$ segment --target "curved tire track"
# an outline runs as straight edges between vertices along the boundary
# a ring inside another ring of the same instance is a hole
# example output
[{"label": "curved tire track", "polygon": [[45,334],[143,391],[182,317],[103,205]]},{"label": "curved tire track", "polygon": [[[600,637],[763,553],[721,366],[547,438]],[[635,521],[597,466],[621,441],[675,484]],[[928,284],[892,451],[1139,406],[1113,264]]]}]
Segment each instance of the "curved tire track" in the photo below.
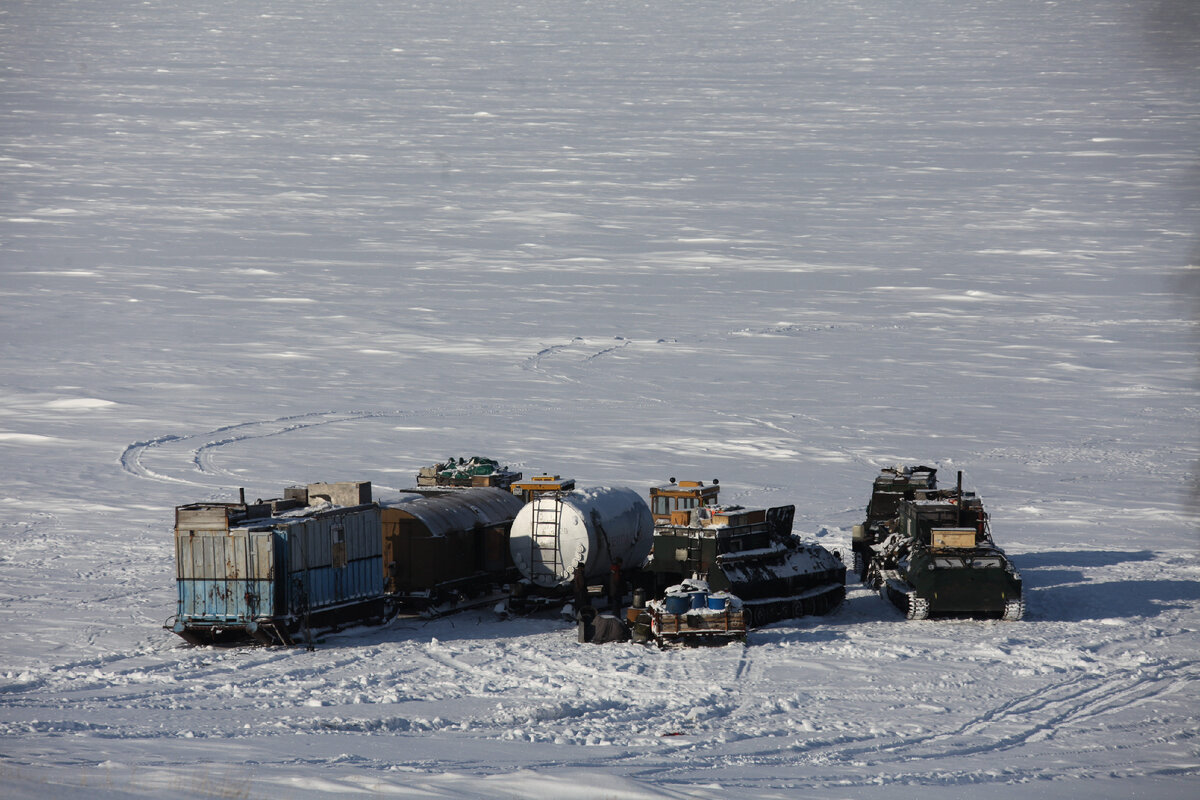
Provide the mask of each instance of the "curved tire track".
[{"label": "curved tire track", "polygon": [[193,447],[187,460],[194,472],[201,476],[232,476],[231,472],[214,464],[215,453],[224,447],[257,439],[266,438],[331,424],[367,419],[408,416],[412,412],[402,411],[379,412],[361,411],[335,411],[331,410],[284,416],[268,420],[243,422],[219,427],[202,433],[181,435],[169,434],[129,444],[118,459],[124,471],[139,477],[156,481],[209,487],[208,483],[192,478],[169,475],[146,466],[143,460],[148,453],[174,446],[186,446],[198,440],[208,440],[197,447]]},{"label": "curved tire track", "polygon": [[[214,459],[222,448],[255,440],[268,438],[333,424],[379,419],[420,417],[424,418],[491,415],[519,416],[529,412],[526,406],[477,405],[451,409],[442,408],[415,410],[406,409],[378,411],[352,410],[345,411],[325,410],[288,415],[266,420],[255,420],[224,425],[204,432],[189,434],[167,434],[129,444],[117,459],[124,471],[143,479],[217,489],[220,485],[204,479],[239,477],[233,472],[218,465]],[[173,475],[146,465],[147,456],[157,455],[171,463],[171,455],[163,451],[178,449],[178,468],[188,470]]]}]

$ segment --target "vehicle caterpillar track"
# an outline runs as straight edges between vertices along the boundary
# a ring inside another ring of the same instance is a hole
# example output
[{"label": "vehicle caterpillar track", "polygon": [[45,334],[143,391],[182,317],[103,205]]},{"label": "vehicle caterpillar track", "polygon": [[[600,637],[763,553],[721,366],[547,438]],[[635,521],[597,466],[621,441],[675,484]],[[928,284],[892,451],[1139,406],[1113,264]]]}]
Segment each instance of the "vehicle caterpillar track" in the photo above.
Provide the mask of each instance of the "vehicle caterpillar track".
[{"label": "vehicle caterpillar track", "polygon": [[1019,598],[1006,601],[1002,619],[1009,621],[1015,621],[1023,618],[1025,611],[1025,600]]}]

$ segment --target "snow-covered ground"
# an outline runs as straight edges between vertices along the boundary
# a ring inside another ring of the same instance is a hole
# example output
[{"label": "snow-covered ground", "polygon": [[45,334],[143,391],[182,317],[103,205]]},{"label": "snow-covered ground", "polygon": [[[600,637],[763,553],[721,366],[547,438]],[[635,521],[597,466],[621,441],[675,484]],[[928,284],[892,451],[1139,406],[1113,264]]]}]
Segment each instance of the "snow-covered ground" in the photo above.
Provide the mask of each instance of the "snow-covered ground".
[{"label": "snow-covered ground", "polygon": [[[1194,294],[1200,195],[1200,12],[1185,0],[912,0],[711,0],[242,2],[11,0],[0,8],[0,789],[2,797],[800,798],[1194,796],[1200,781],[1200,570],[1194,490],[1200,453]],[[668,477],[721,479],[727,501],[797,505],[797,531],[844,550],[879,466],[905,461],[964,471],[1025,578],[1030,609],[1024,622],[906,621],[857,584],[837,612],[753,631],[748,646],[662,652],[625,645],[579,647],[569,625],[550,617],[501,621],[483,612],[341,632],[306,650],[189,648],[159,627],[174,611],[172,507],[193,500],[275,495],[296,481],[371,479],[380,495],[412,485],[417,468],[454,454],[495,456],[515,468],[644,490]]]}]

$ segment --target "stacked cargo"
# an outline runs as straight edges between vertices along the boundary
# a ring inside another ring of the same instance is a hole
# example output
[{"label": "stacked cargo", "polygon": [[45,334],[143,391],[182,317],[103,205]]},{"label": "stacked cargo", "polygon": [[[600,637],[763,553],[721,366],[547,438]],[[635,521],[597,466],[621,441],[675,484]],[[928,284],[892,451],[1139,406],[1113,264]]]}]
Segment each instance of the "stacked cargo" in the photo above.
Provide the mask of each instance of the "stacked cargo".
[{"label": "stacked cargo", "polygon": [[861,579],[865,579],[867,567],[872,558],[874,546],[882,543],[890,533],[887,528],[898,512],[899,503],[905,499],[913,499],[918,491],[937,489],[936,469],[928,466],[900,466],[882,468],[874,481],[866,519],[863,524],[854,526],[852,536],[853,570]]},{"label": "stacked cargo", "polygon": [[[667,589],[662,599],[649,601],[644,612],[630,615],[630,620],[639,638],[653,639],[661,648],[669,644],[723,644],[734,641],[744,641],[747,630],[747,622],[741,599],[727,592],[712,592],[707,582],[700,579],[689,579]],[[639,626],[646,626],[647,630],[640,631]]]},{"label": "stacked cargo", "polygon": [[492,487],[507,490],[513,482],[521,479],[522,474],[501,466],[497,460],[479,456],[475,456],[468,458],[450,458],[443,462],[420,468],[417,477],[417,487]]}]

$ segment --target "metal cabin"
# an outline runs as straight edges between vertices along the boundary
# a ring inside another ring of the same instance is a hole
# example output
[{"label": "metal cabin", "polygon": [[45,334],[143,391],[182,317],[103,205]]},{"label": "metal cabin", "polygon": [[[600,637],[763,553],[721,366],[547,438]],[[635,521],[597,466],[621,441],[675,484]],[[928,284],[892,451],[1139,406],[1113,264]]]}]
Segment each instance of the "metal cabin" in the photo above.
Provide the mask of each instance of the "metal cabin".
[{"label": "metal cabin", "polygon": [[[293,644],[299,631],[309,637],[312,629],[384,616],[381,527],[379,507],[370,502],[370,482],[318,484],[288,489],[285,498],[255,503],[196,503],[177,507],[175,530],[178,612],[166,627],[192,643],[205,644],[253,639],[265,643]],[[334,505],[330,500],[362,502],[347,506]],[[309,499],[322,501],[309,507]]]},{"label": "metal cabin", "polygon": [[512,483],[510,489],[513,494],[520,497],[525,504],[531,502],[537,497],[557,493],[569,492],[575,489],[575,479],[564,479],[557,475],[544,474],[539,476],[533,476],[529,481]]},{"label": "metal cabin", "polygon": [[897,530],[928,547],[952,546],[957,547],[970,547],[987,542],[990,538],[987,528],[987,516],[983,509],[981,500],[972,492],[964,492],[960,489],[955,492],[948,490],[934,490],[917,493],[915,498],[903,500],[897,505]]},{"label": "metal cabin", "polygon": [[711,506],[688,512],[675,512],[675,523],[661,523],[655,527],[653,571],[664,575],[667,582],[672,583],[697,575],[706,577],[714,591],[732,590],[731,585],[720,570],[716,570],[718,556],[746,551],[759,552],[771,547],[772,542],[790,534],[794,515],[794,505],[765,509],[748,509],[738,506],[725,507]]},{"label": "metal cabin", "polygon": [[520,497],[498,488],[464,488],[445,494],[381,503],[381,515],[385,590],[403,610],[424,611],[445,603],[457,604],[466,599],[486,595],[492,586],[508,582],[514,575],[508,547],[508,537],[514,519],[524,504]]},{"label": "metal cabin", "polygon": [[669,522],[675,512],[686,512],[700,507],[718,505],[719,481],[715,479],[707,486],[701,481],[677,481],[672,477],[668,485],[650,488],[650,503],[652,516],[656,525],[662,522]]}]

